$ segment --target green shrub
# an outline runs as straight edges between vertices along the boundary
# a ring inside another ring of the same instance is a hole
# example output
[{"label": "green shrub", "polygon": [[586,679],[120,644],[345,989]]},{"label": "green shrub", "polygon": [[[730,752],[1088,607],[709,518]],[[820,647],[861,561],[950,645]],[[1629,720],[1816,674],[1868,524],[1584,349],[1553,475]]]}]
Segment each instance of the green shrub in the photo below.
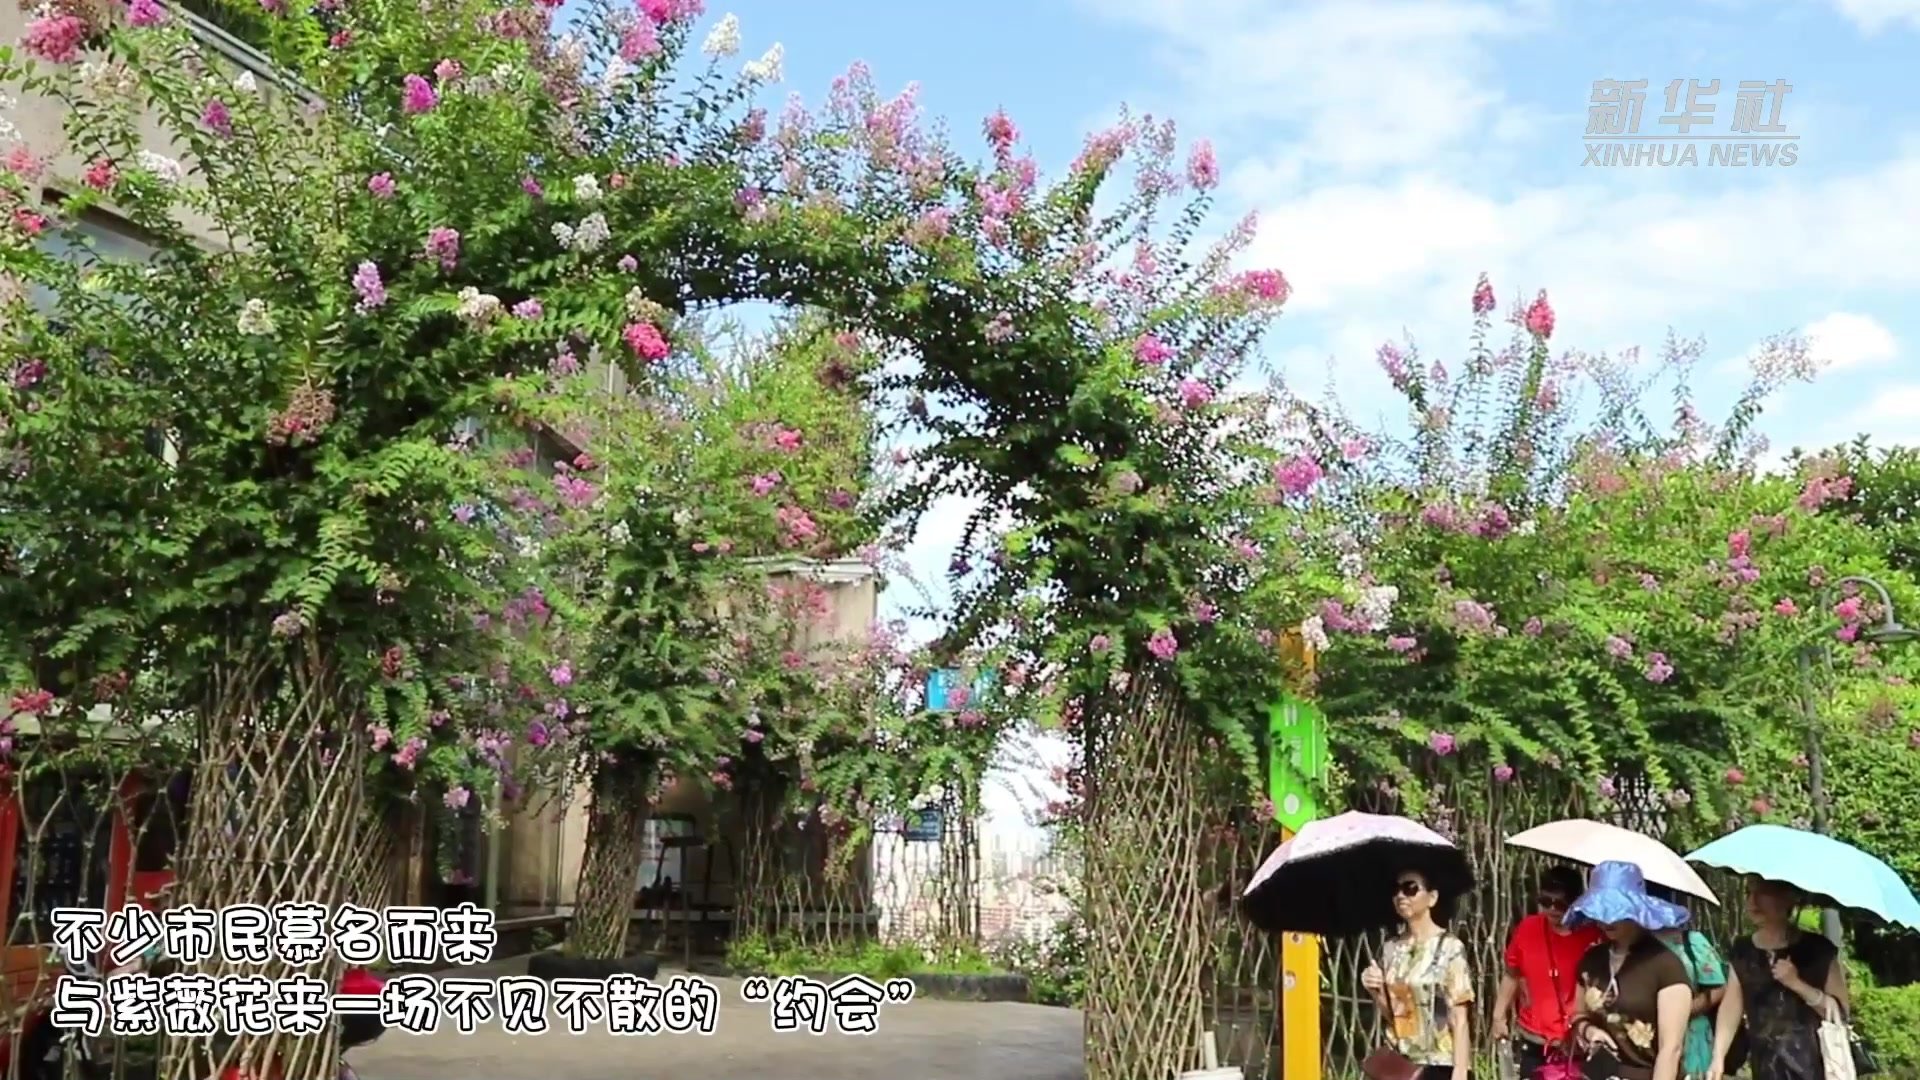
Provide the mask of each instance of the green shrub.
[{"label": "green shrub", "polygon": [[1003,970],[973,946],[961,944],[930,946],[911,944],[885,945],[873,941],[825,946],[805,946],[780,935],[771,939],[751,935],[730,943],[727,953],[727,965],[738,972],[781,975],[859,973],[880,980],[924,974],[987,974]]},{"label": "green shrub", "polygon": [[1085,988],[1085,928],[1077,917],[1068,917],[1038,939],[1014,938],[995,950],[994,959],[1005,969],[1028,977],[1032,1001],[1038,1004],[1077,1007],[1083,1003]]},{"label": "green shrub", "polygon": [[1883,1070],[1881,1075],[1892,1080],[1920,1079],[1920,984],[1897,987],[1858,987],[1853,992],[1855,1032],[1870,1046]]}]

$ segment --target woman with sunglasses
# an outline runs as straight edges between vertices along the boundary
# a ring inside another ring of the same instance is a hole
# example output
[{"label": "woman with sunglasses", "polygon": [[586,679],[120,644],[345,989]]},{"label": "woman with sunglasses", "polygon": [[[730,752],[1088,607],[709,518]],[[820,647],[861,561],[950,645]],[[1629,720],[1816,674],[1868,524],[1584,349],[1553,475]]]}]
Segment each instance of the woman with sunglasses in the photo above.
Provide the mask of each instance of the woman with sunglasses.
[{"label": "woman with sunglasses", "polygon": [[1684,963],[1654,935],[1689,923],[1688,910],[1649,896],[1638,865],[1611,860],[1596,866],[1588,889],[1570,908],[1566,919],[1575,926],[1591,922],[1602,927],[1607,941],[1590,949],[1578,967],[1579,1008],[1570,1027],[1582,1070],[1588,1080],[1680,1080],[1686,1036],[1694,996]]},{"label": "woman with sunglasses", "polygon": [[1421,1069],[1421,1080],[1468,1080],[1472,1055],[1469,1020],[1474,991],[1463,942],[1443,928],[1458,898],[1441,895],[1421,872],[1407,870],[1396,877],[1392,904],[1404,930],[1385,944],[1381,963],[1369,964],[1360,979],[1377,1007],[1387,1015],[1391,1048]]},{"label": "woman with sunglasses", "polygon": [[1589,948],[1603,940],[1601,932],[1593,926],[1569,927],[1563,918],[1569,906],[1584,890],[1583,876],[1575,867],[1561,865],[1548,868],[1541,876],[1535,900],[1536,912],[1522,919],[1508,939],[1503,973],[1494,1004],[1491,1035],[1497,1041],[1516,1037],[1516,1060],[1521,1077],[1530,1080],[1546,1065],[1548,1048],[1559,1046],[1565,1039],[1574,1008],[1577,967]]}]

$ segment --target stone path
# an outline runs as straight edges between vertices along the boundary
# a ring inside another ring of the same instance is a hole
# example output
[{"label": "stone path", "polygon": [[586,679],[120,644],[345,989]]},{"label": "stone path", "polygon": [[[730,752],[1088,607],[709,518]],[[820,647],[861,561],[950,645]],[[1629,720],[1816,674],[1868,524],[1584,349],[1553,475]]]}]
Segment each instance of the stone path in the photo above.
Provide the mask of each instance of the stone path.
[{"label": "stone path", "polygon": [[[772,1032],[766,1006],[741,1002],[738,979],[709,979],[721,993],[722,1010],[715,1035],[616,1036],[602,1032],[574,1035],[560,1031],[539,1036],[509,1035],[495,1023],[467,1036],[449,1030],[425,1036],[391,1031],[375,1044],[352,1051],[349,1059],[364,1080],[622,1080],[630,1078],[716,1080],[1083,1080],[1081,1017],[1076,1011],[1032,1005],[921,1000],[884,1009],[873,1036],[786,1034]],[[525,973],[523,959],[457,972],[467,977]]]}]

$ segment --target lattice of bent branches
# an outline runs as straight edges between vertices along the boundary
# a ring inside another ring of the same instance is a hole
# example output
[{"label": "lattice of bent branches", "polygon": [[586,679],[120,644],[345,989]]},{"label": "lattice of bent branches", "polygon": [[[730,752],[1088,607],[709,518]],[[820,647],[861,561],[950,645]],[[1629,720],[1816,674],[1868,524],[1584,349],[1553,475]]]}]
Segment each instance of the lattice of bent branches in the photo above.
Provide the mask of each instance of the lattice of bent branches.
[{"label": "lattice of bent branches", "polygon": [[644,827],[648,817],[654,766],[650,761],[624,761],[595,767],[585,844],[573,918],[568,933],[567,950],[575,955],[603,959],[623,957],[634,906],[637,882],[646,856]]},{"label": "lattice of bent branches", "polygon": [[1216,1033],[1222,1063],[1240,1067],[1248,1080],[1265,1080],[1279,1075],[1280,939],[1254,928],[1239,911],[1238,897],[1264,859],[1280,842],[1281,831],[1275,822],[1250,820],[1244,810],[1246,801],[1235,785],[1219,792],[1212,805],[1223,820],[1209,835],[1213,876],[1208,881],[1218,889],[1208,913],[1209,951],[1205,985],[1208,991],[1206,1028]]},{"label": "lattice of bent branches", "polygon": [[[368,819],[363,765],[367,752],[354,699],[316,642],[299,651],[234,659],[215,671],[196,717],[196,752],[187,843],[183,852],[174,901],[218,910],[239,904],[318,903],[330,908],[365,899],[354,892],[368,880],[364,834]],[[160,1075],[166,1080],[202,1080],[235,1065],[255,1075],[277,1075],[287,1080],[330,1080],[338,1069],[337,1027],[331,1025],[312,1037],[241,1035],[216,1039],[169,1037],[164,1044]],[[218,953],[188,970],[222,979],[234,976],[314,975],[333,985],[342,962],[331,954],[316,969],[296,969],[277,958],[265,965],[231,963]]]},{"label": "lattice of bent branches", "polygon": [[771,938],[781,931],[785,869],[783,854],[788,831],[784,828],[785,780],[777,772],[756,770],[746,773],[738,783],[735,805],[739,818],[739,873],[734,892],[736,936]]},{"label": "lattice of bent branches", "polygon": [[1201,736],[1170,695],[1139,677],[1128,694],[1089,706],[1081,724],[1087,775],[1085,885],[1088,944],[1085,1045],[1088,1080],[1159,1080],[1196,1066],[1206,1000],[1202,985],[1208,940],[1208,897],[1201,876],[1208,819],[1202,791]]},{"label": "lattice of bent branches", "polygon": [[[41,960],[34,969],[13,968],[0,983],[0,1009],[5,1011],[9,1052],[2,1074],[10,1080],[35,1076],[54,1032],[48,1024],[29,1024],[49,1007],[60,968],[52,962],[51,909],[66,907],[106,909],[109,905],[117,826],[124,826],[129,868],[134,871],[161,869],[186,825],[181,804],[169,797],[168,779],[177,763],[165,738],[146,740],[140,730],[44,718],[33,735],[16,737],[5,767],[6,797],[15,824],[7,945]],[[153,1039],[125,1039],[104,1035],[93,1042],[102,1076],[153,1076],[155,1047]],[[124,785],[130,774],[140,777],[140,794],[130,796]]]}]

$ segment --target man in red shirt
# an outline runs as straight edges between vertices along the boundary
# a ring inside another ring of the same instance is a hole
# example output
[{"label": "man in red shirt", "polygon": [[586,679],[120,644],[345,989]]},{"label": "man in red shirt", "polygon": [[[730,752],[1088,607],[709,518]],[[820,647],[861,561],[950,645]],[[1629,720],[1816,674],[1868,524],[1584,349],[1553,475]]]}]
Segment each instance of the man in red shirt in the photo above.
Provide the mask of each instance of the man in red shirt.
[{"label": "man in red shirt", "polygon": [[[1605,939],[1597,925],[1571,929],[1562,922],[1568,907],[1584,890],[1583,874],[1571,866],[1555,866],[1543,872],[1535,900],[1536,912],[1523,918],[1510,936],[1505,956],[1505,969],[1494,1004],[1491,1034],[1496,1041],[1517,1036],[1516,1055],[1522,1080],[1531,1080],[1545,1061],[1546,1046],[1558,1044],[1566,1036],[1576,987],[1576,968],[1587,949]],[[1517,1028],[1509,1023],[1517,1003]]]}]

